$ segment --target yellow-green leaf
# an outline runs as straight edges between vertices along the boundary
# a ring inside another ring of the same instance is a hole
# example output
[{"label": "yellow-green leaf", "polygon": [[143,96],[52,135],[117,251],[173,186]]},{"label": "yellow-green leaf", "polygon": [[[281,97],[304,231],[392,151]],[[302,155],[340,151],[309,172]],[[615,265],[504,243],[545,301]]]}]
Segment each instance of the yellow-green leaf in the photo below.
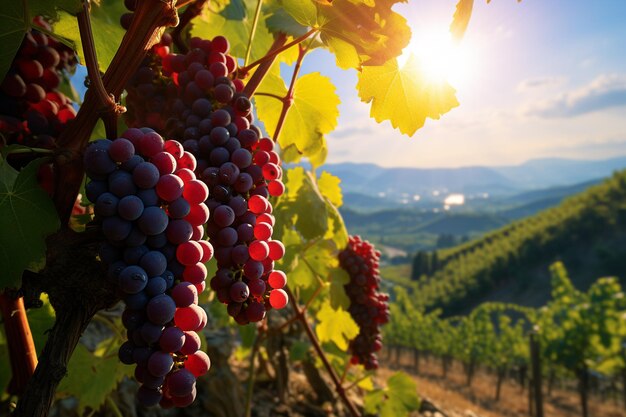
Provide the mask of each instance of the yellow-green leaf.
[{"label": "yellow-green leaf", "polygon": [[[310,73],[299,78],[296,82],[294,89],[294,101],[288,112],[278,141],[282,148],[286,148],[293,144],[304,156],[315,155],[323,145],[323,136],[336,128],[339,112],[338,107],[340,100],[330,79],[318,73]],[[255,99],[259,118],[271,134],[275,132],[280,116],[282,108],[282,102],[272,97],[257,95]],[[277,75],[273,75],[263,82],[259,88],[259,92],[275,94],[284,97],[288,91],[281,80],[276,79]]]},{"label": "yellow-green leaf", "polygon": [[337,207],[340,207],[342,204],[342,193],[340,185],[341,179],[325,171],[323,171],[320,177],[317,182],[319,188],[322,195],[328,199],[331,203]]},{"label": "yellow-green leaf", "polygon": [[424,125],[426,118],[436,119],[459,104],[455,96],[455,89],[446,82],[435,82],[426,78],[416,58],[412,55],[407,63],[400,69],[396,60],[390,61],[383,66],[369,67],[364,67],[360,74],[357,87],[361,100],[371,104],[370,116],[380,123],[385,120],[389,120],[394,128],[398,129],[403,133],[411,136]]},{"label": "yellow-green leaf", "polygon": [[456,8],[450,28],[450,32],[456,41],[460,41],[463,37],[469,23],[472,12],[474,0],[459,0],[457,4]]},{"label": "yellow-green leaf", "polygon": [[349,341],[357,336],[359,329],[348,312],[342,309],[333,309],[328,300],[322,306],[316,316],[318,323],[315,329],[318,338],[322,343],[331,341],[336,344],[340,350],[347,350]]}]

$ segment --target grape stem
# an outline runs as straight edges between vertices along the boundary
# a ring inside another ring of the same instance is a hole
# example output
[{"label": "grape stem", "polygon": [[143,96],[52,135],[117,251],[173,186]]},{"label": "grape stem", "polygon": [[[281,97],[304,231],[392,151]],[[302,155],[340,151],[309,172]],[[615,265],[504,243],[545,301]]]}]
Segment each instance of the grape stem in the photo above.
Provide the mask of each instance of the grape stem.
[{"label": "grape stem", "polygon": [[294,101],[294,93],[295,85],[301,66],[303,60],[306,54],[308,49],[301,46],[303,45],[298,45],[299,50],[297,59],[292,76],[289,88],[286,95],[283,99],[283,103],[281,111],[275,130],[273,137],[273,141],[277,142],[288,113],[288,112]]},{"label": "grape stem", "polygon": [[[260,64],[258,68],[251,77],[244,88],[243,93],[248,97],[252,97],[258,87],[267,73],[271,68],[276,57],[276,55],[271,52],[279,49],[285,45],[287,39],[287,35],[283,33],[279,33],[275,39],[265,58],[267,58],[264,62]],[[239,76],[243,75],[242,69],[238,69]]]},{"label": "grape stem", "polygon": [[295,315],[303,327],[310,341],[335,385],[335,390],[342,400],[349,411],[352,417],[360,417],[360,414],[355,406],[347,396],[340,380],[325,354],[319,342],[307,320],[305,308],[299,308],[293,293],[291,291],[287,285],[284,289],[285,289],[291,301],[290,303]]},{"label": "grape stem", "polygon": [[90,84],[90,91],[94,92],[99,100],[102,107],[102,112],[122,113],[126,109],[122,106],[118,106],[113,96],[107,92],[103,84],[99,69],[90,18],[90,7],[88,1],[83,1],[83,9],[77,15],[77,20],[87,68]]},{"label": "grape stem", "polygon": [[171,34],[173,41],[177,48],[182,53],[188,53],[188,47],[182,39],[182,32],[194,18],[201,14],[202,10],[209,1],[210,0],[188,0],[176,5],[177,9],[185,5],[190,4],[181,15],[179,24],[172,30]]},{"label": "grape stem", "polygon": [[313,33],[314,34],[318,32],[318,28],[313,28],[307,32],[303,35],[299,37],[288,43],[287,43],[276,49],[272,49],[263,57],[255,61],[248,65],[239,68],[239,72],[244,74],[248,73],[251,69],[269,60],[275,58],[279,54],[295,45],[299,44],[310,37]]},{"label": "grape stem", "polygon": [[244,67],[246,66],[249,60],[251,52],[252,47],[252,43],[254,38],[260,14],[262,8],[263,0],[258,0],[252,27],[250,33],[244,61]]}]

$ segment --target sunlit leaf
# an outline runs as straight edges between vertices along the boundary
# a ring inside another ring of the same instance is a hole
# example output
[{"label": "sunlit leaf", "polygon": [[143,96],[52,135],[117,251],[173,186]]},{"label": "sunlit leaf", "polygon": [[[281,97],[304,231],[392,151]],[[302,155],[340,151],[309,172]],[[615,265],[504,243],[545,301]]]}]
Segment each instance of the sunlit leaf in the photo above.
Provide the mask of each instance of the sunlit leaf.
[{"label": "sunlit leaf", "polygon": [[[309,73],[297,79],[294,89],[294,98],[293,103],[289,109],[278,141],[283,149],[293,145],[305,156],[316,154],[323,145],[323,136],[335,129],[337,124],[339,99],[335,91],[335,87],[329,78],[317,73]],[[272,97],[257,95],[255,99],[259,117],[271,135],[275,132],[280,116],[282,108],[282,102]],[[258,92],[275,94],[279,96],[284,96],[288,93],[284,82],[275,75],[263,81]]]},{"label": "sunlit leaf", "polygon": [[343,202],[342,198],[342,194],[340,186],[341,179],[331,174],[324,170],[317,182],[319,189],[322,195],[328,199],[331,203],[337,207],[341,207]]},{"label": "sunlit leaf", "polygon": [[392,10],[392,6],[400,1],[391,0],[377,1],[368,0],[364,1],[348,0],[320,1],[303,0],[282,0],[283,8],[301,25],[318,29],[322,41],[336,56],[338,66],[342,68],[358,68],[361,64],[368,65],[380,65],[392,58],[399,56],[403,48],[408,44],[410,37],[410,30],[405,19],[400,15]]},{"label": "sunlit leaf", "polygon": [[13,288],[20,287],[22,273],[25,269],[38,270],[44,265],[46,249],[45,237],[59,229],[60,223],[54,205],[48,195],[39,187],[36,176],[41,160],[33,161],[19,172],[15,171],[4,159],[0,159],[0,231],[0,269],[2,273],[0,279],[0,288]]},{"label": "sunlit leaf", "polygon": [[322,343],[331,341],[336,344],[339,349],[345,351],[348,347],[348,341],[356,337],[359,331],[358,327],[348,312],[342,309],[333,309],[329,302],[326,302],[317,313],[316,317],[318,324],[315,329],[318,338]]},{"label": "sunlit leaf", "polygon": [[458,41],[462,39],[468,26],[472,12],[474,0],[459,0],[457,4],[456,8],[450,28],[450,32],[454,39]]},{"label": "sunlit leaf", "polygon": [[412,56],[406,64],[400,69],[395,59],[382,66],[364,67],[359,76],[359,81],[357,87],[361,100],[371,104],[370,116],[380,123],[385,120],[389,120],[394,128],[398,128],[401,132],[410,136],[424,125],[426,118],[437,119],[442,115],[459,104],[455,96],[455,90],[446,82],[432,82],[423,75],[418,61]]}]

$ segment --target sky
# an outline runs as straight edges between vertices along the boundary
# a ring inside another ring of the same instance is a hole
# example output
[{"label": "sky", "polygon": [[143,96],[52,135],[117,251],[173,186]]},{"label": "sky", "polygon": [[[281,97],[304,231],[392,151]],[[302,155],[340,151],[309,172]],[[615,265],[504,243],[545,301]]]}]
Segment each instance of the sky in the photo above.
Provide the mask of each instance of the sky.
[{"label": "sky", "polygon": [[[458,50],[450,76],[450,83],[456,90],[460,105],[436,120],[430,120],[411,138],[392,128],[389,122],[378,124],[369,117],[369,105],[360,102],[355,89],[357,79],[355,70],[343,71],[334,66],[334,58],[326,51],[316,51],[304,61],[303,72],[319,71],[333,79],[342,103],[337,129],[327,136],[329,149],[327,163],[350,162],[374,163],[382,166],[437,167],[516,165],[535,158],[558,157],[577,159],[600,159],[626,155],[626,0],[524,0],[520,3],[514,0],[493,0],[489,5],[483,0],[476,0],[467,32]],[[447,30],[456,6],[456,0],[412,0],[407,4],[398,5],[393,9],[406,17],[414,33],[413,47],[424,43],[432,34]]]}]

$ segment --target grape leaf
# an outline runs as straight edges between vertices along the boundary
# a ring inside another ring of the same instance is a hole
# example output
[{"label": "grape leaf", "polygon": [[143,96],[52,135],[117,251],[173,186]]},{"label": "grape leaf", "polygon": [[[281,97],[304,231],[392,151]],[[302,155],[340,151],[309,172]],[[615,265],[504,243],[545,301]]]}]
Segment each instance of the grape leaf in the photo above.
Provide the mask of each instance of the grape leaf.
[{"label": "grape leaf", "polygon": [[450,26],[450,31],[454,39],[458,41],[462,39],[467,28],[469,23],[472,12],[474,0],[459,0],[456,7],[452,22]]},{"label": "grape leaf", "polygon": [[342,203],[342,194],[340,186],[341,179],[325,171],[323,171],[319,178],[317,182],[319,189],[322,195],[328,199],[331,203],[337,207],[341,207]]},{"label": "grape leaf", "polygon": [[[335,129],[339,112],[338,107],[340,100],[330,79],[316,72],[305,75],[297,79],[293,93],[294,99],[285,119],[278,142],[283,149],[293,145],[305,156],[315,155],[323,144],[323,136]],[[282,102],[272,97],[257,94],[255,98],[258,116],[270,133],[275,132],[280,116],[282,108]],[[269,93],[284,97],[287,93],[287,89],[279,75],[274,73],[268,75],[259,88],[259,93]]]},{"label": "grape leaf", "polygon": [[29,164],[18,173],[5,160],[0,158],[0,231],[0,269],[2,273],[0,280],[0,288],[15,288],[20,287],[22,272],[26,269],[38,270],[44,265],[46,249],[45,237],[54,232],[61,226],[54,206],[50,198],[38,185],[36,176],[41,160],[34,161]]},{"label": "grape leaf", "polygon": [[335,0],[331,2],[306,0],[282,0],[283,8],[301,25],[315,28],[319,30],[321,40],[336,56],[338,66],[342,68],[358,68],[361,64],[368,65],[381,65],[390,59],[399,56],[402,50],[408,43],[410,39],[410,29],[405,18],[391,10],[392,6],[400,0],[371,1]]},{"label": "grape leaf", "polygon": [[347,310],[350,304],[350,300],[345,291],[344,286],[350,282],[350,278],[346,271],[341,268],[332,268],[330,275],[330,300],[331,306],[335,309],[341,308]]},{"label": "grape leaf", "polygon": [[348,347],[348,341],[356,337],[359,332],[359,328],[348,312],[342,309],[333,309],[329,301],[326,301],[316,315],[318,323],[315,328],[316,334],[321,343],[332,342],[336,344],[339,349],[345,351]]},{"label": "grape leaf", "polygon": [[[79,401],[78,411],[81,415],[87,407],[96,411],[104,402],[106,398],[117,386],[123,377],[132,375],[132,367],[122,365],[114,352],[107,355],[100,355],[90,352],[84,345],[78,344],[69,362],[67,374],[60,384],[58,389],[59,393],[76,397]],[[109,339],[102,344],[110,343]]]},{"label": "grape leaf", "polygon": [[393,417],[407,415],[411,412],[419,409],[420,401],[417,392],[416,384],[411,377],[402,372],[397,372],[390,377],[387,381],[387,387],[383,389],[374,390],[367,393],[364,399],[364,406],[366,413],[376,414],[382,417]]},{"label": "grape leaf", "polygon": [[3,80],[21,44],[24,35],[26,31],[30,26],[28,20],[24,14],[24,7],[21,2],[13,1],[4,1],[0,10],[0,79]]},{"label": "grape leaf", "polygon": [[55,318],[55,312],[48,299],[48,295],[43,293],[40,297],[43,304],[42,307],[29,309],[27,313],[29,325],[33,338],[36,350],[40,354],[47,340],[49,330],[54,326]]},{"label": "grape leaf", "polygon": [[400,69],[396,60],[391,61],[382,66],[370,67],[364,67],[359,76],[357,87],[361,101],[372,104],[370,115],[379,123],[385,120],[389,120],[394,128],[398,128],[403,133],[411,136],[424,125],[426,118],[439,119],[441,115],[447,112],[459,104],[455,96],[455,89],[446,82],[434,83],[425,78],[421,71],[419,63],[415,57],[411,56],[406,64]]},{"label": "grape leaf", "polygon": [[[122,14],[127,12],[123,3],[115,0],[101,0],[100,2],[91,2],[90,20],[91,18],[92,31],[97,54],[98,64],[101,71],[106,71],[121,43],[125,30],[120,26],[119,21]],[[64,12],[59,12],[59,20],[54,24],[54,33],[70,43],[78,55],[81,63],[85,63],[81,39],[76,18],[72,14]]]}]

